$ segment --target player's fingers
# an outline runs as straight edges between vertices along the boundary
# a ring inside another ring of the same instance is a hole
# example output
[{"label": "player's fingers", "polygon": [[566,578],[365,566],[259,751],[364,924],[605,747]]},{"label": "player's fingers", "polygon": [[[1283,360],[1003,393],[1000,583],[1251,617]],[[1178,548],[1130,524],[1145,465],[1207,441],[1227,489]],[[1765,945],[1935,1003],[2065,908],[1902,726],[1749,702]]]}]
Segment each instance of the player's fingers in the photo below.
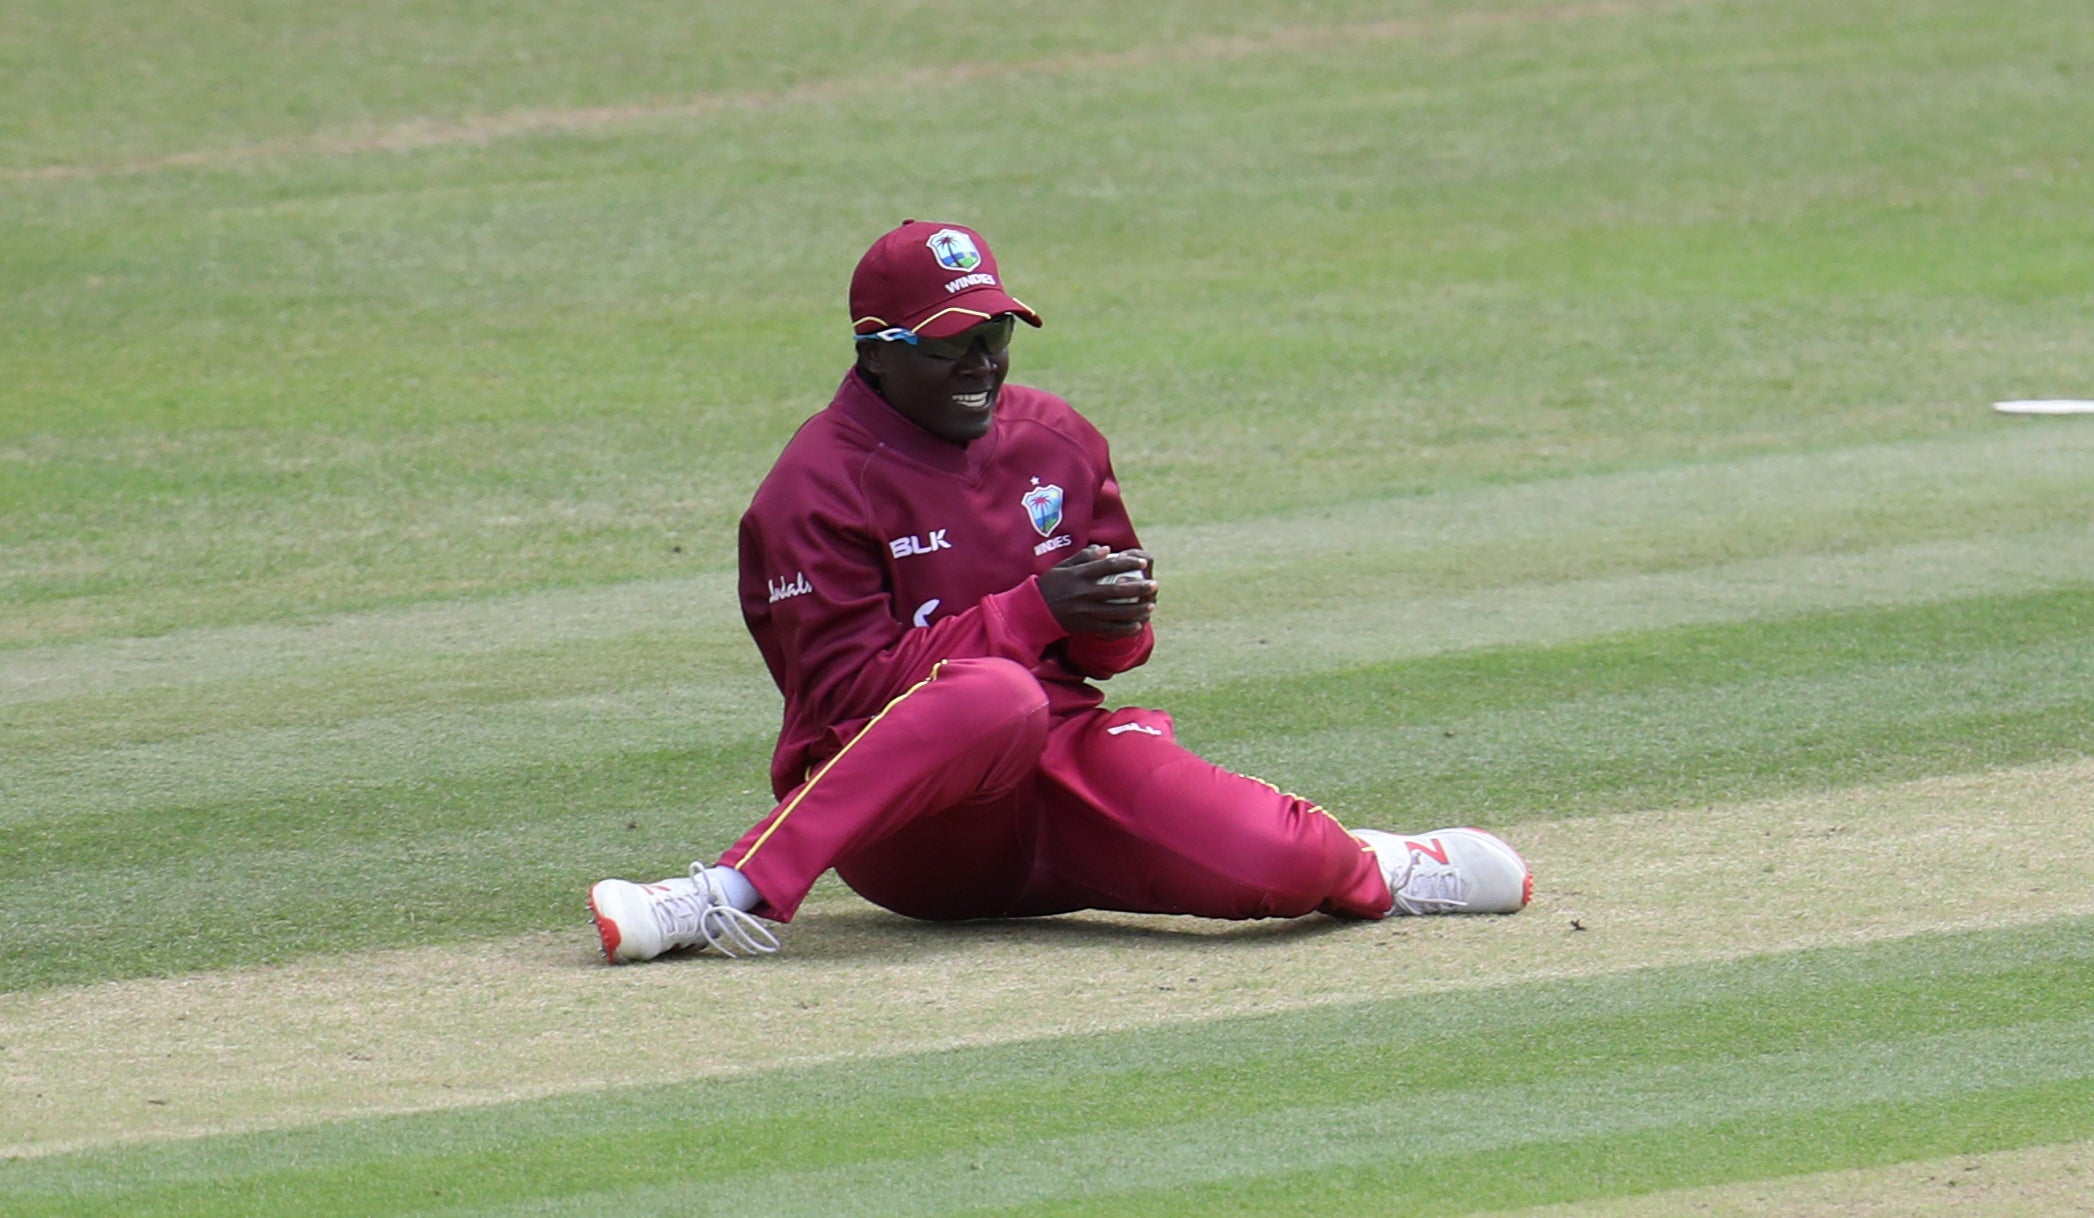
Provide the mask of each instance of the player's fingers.
[{"label": "player's fingers", "polygon": [[[1148,581],[1146,565],[1143,557],[1134,552],[1119,552],[1077,569],[1080,574],[1102,585],[1115,588],[1144,584]],[[1134,592],[1116,592],[1114,596],[1135,596]]]},{"label": "player's fingers", "polygon": [[1096,565],[1111,556],[1110,549],[1101,545],[1091,545],[1083,548],[1055,565],[1056,569],[1069,569],[1080,574],[1089,574],[1079,569]]},{"label": "player's fingers", "polygon": [[1101,598],[1108,604],[1119,606],[1154,603],[1158,586],[1152,581],[1147,580],[1139,570],[1118,572],[1102,576],[1096,585],[1105,593]]}]

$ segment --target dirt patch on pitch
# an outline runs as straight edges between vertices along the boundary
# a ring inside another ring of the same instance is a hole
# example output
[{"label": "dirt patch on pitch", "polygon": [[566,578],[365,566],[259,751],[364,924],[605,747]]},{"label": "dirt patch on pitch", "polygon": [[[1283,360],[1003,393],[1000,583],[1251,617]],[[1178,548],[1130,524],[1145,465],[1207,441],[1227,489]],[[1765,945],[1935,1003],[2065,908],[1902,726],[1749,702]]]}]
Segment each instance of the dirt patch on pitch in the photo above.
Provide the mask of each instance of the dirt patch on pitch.
[{"label": "dirt patch on pitch", "polygon": [[1519,917],[1240,924],[1105,915],[948,927],[908,923],[830,889],[785,933],[786,954],[757,962],[695,956],[616,970],[597,964],[587,926],[519,941],[368,954],[275,967],[0,997],[0,1155],[28,1155],[127,1140],[293,1125],[343,1116],[440,1108],[850,1058],[1135,1027],[1890,938],[1930,931],[2007,926],[2094,912],[2094,888],[2085,858],[2055,848],[2094,812],[2094,760],[1766,802],[1593,818],[1525,827],[1512,834],[1540,877],[1535,905]]},{"label": "dirt patch on pitch", "polygon": [[1501,1214],[1495,1218],[1614,1218],[1759,1218],[1776,1214],[1794,1218],[2079,1218],[2088,1212],[2087,1196],[2094,1190],[2094,1143],[2076,1143],[1896,1164],[1885,1167],[1654,1193],[1639,1197],[1611,1197],[1588,1203],[1540,1207]]}]

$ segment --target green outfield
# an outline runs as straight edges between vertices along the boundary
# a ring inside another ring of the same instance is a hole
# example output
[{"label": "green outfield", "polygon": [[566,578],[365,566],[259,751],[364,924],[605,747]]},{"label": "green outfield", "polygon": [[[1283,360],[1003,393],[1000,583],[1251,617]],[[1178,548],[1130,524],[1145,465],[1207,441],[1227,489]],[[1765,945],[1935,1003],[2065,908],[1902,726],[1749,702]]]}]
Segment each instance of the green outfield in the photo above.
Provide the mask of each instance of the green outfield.
[{"label": "green outfield", "polygon": [[[1995,399],[2094,396],[2094,11],[2076,0],[1520,0],[1013,6],[552,0],[366,5],[0,0],[0,1213],[13,1214],[981,1214],[2064,1215],[2084,1213],[2094,1128],[2094,419],[2000,417]],[[733,523],[776,450],[844,371],[848,271],[872,237],[912,215],[975,225],[1047,327],[1018,337],[1013,378],[1063,393],[1103,427],[1163,588],[1156,660],[1110,685],[1113,700],[1169,708],[1190,745],[1373,827],[1484,823],[1523,847],[1538,872],[1535,905],[1515,918],[1231,925],[1111,915],[927,928],[820,886],[772,959],[603,967],[581,901],[593,879],[674,873],[760,815],[778,701],[733,609]]]}]

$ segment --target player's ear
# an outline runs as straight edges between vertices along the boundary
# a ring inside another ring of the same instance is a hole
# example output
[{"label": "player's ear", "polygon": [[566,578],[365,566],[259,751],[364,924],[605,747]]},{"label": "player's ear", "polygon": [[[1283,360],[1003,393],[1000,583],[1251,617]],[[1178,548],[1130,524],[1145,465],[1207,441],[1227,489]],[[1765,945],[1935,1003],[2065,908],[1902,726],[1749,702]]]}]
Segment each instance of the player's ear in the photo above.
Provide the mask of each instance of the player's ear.
[{"label": "player's ear", "polygon": [[877,390],[888,373],[888,365],[895,361],[894,351],[901,343],[859,343],[859,371]]}]

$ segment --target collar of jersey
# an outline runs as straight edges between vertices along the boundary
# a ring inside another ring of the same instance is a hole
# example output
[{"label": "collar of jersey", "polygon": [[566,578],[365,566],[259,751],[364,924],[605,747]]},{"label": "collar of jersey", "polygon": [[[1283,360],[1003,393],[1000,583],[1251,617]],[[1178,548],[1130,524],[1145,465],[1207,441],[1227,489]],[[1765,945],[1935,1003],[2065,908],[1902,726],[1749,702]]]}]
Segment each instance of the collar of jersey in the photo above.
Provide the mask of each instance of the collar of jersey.
[{"label": "collar of jersey", "polygon": [[992,425],[987,435],[965,446],[955,445],[931,435],[897,412],[854,368],[847,374],[831,406],[875,436],[883,445],[921,464],[946,472],[968,475],[977,473],[995,451],[1002,428],[1000,419]]}]

